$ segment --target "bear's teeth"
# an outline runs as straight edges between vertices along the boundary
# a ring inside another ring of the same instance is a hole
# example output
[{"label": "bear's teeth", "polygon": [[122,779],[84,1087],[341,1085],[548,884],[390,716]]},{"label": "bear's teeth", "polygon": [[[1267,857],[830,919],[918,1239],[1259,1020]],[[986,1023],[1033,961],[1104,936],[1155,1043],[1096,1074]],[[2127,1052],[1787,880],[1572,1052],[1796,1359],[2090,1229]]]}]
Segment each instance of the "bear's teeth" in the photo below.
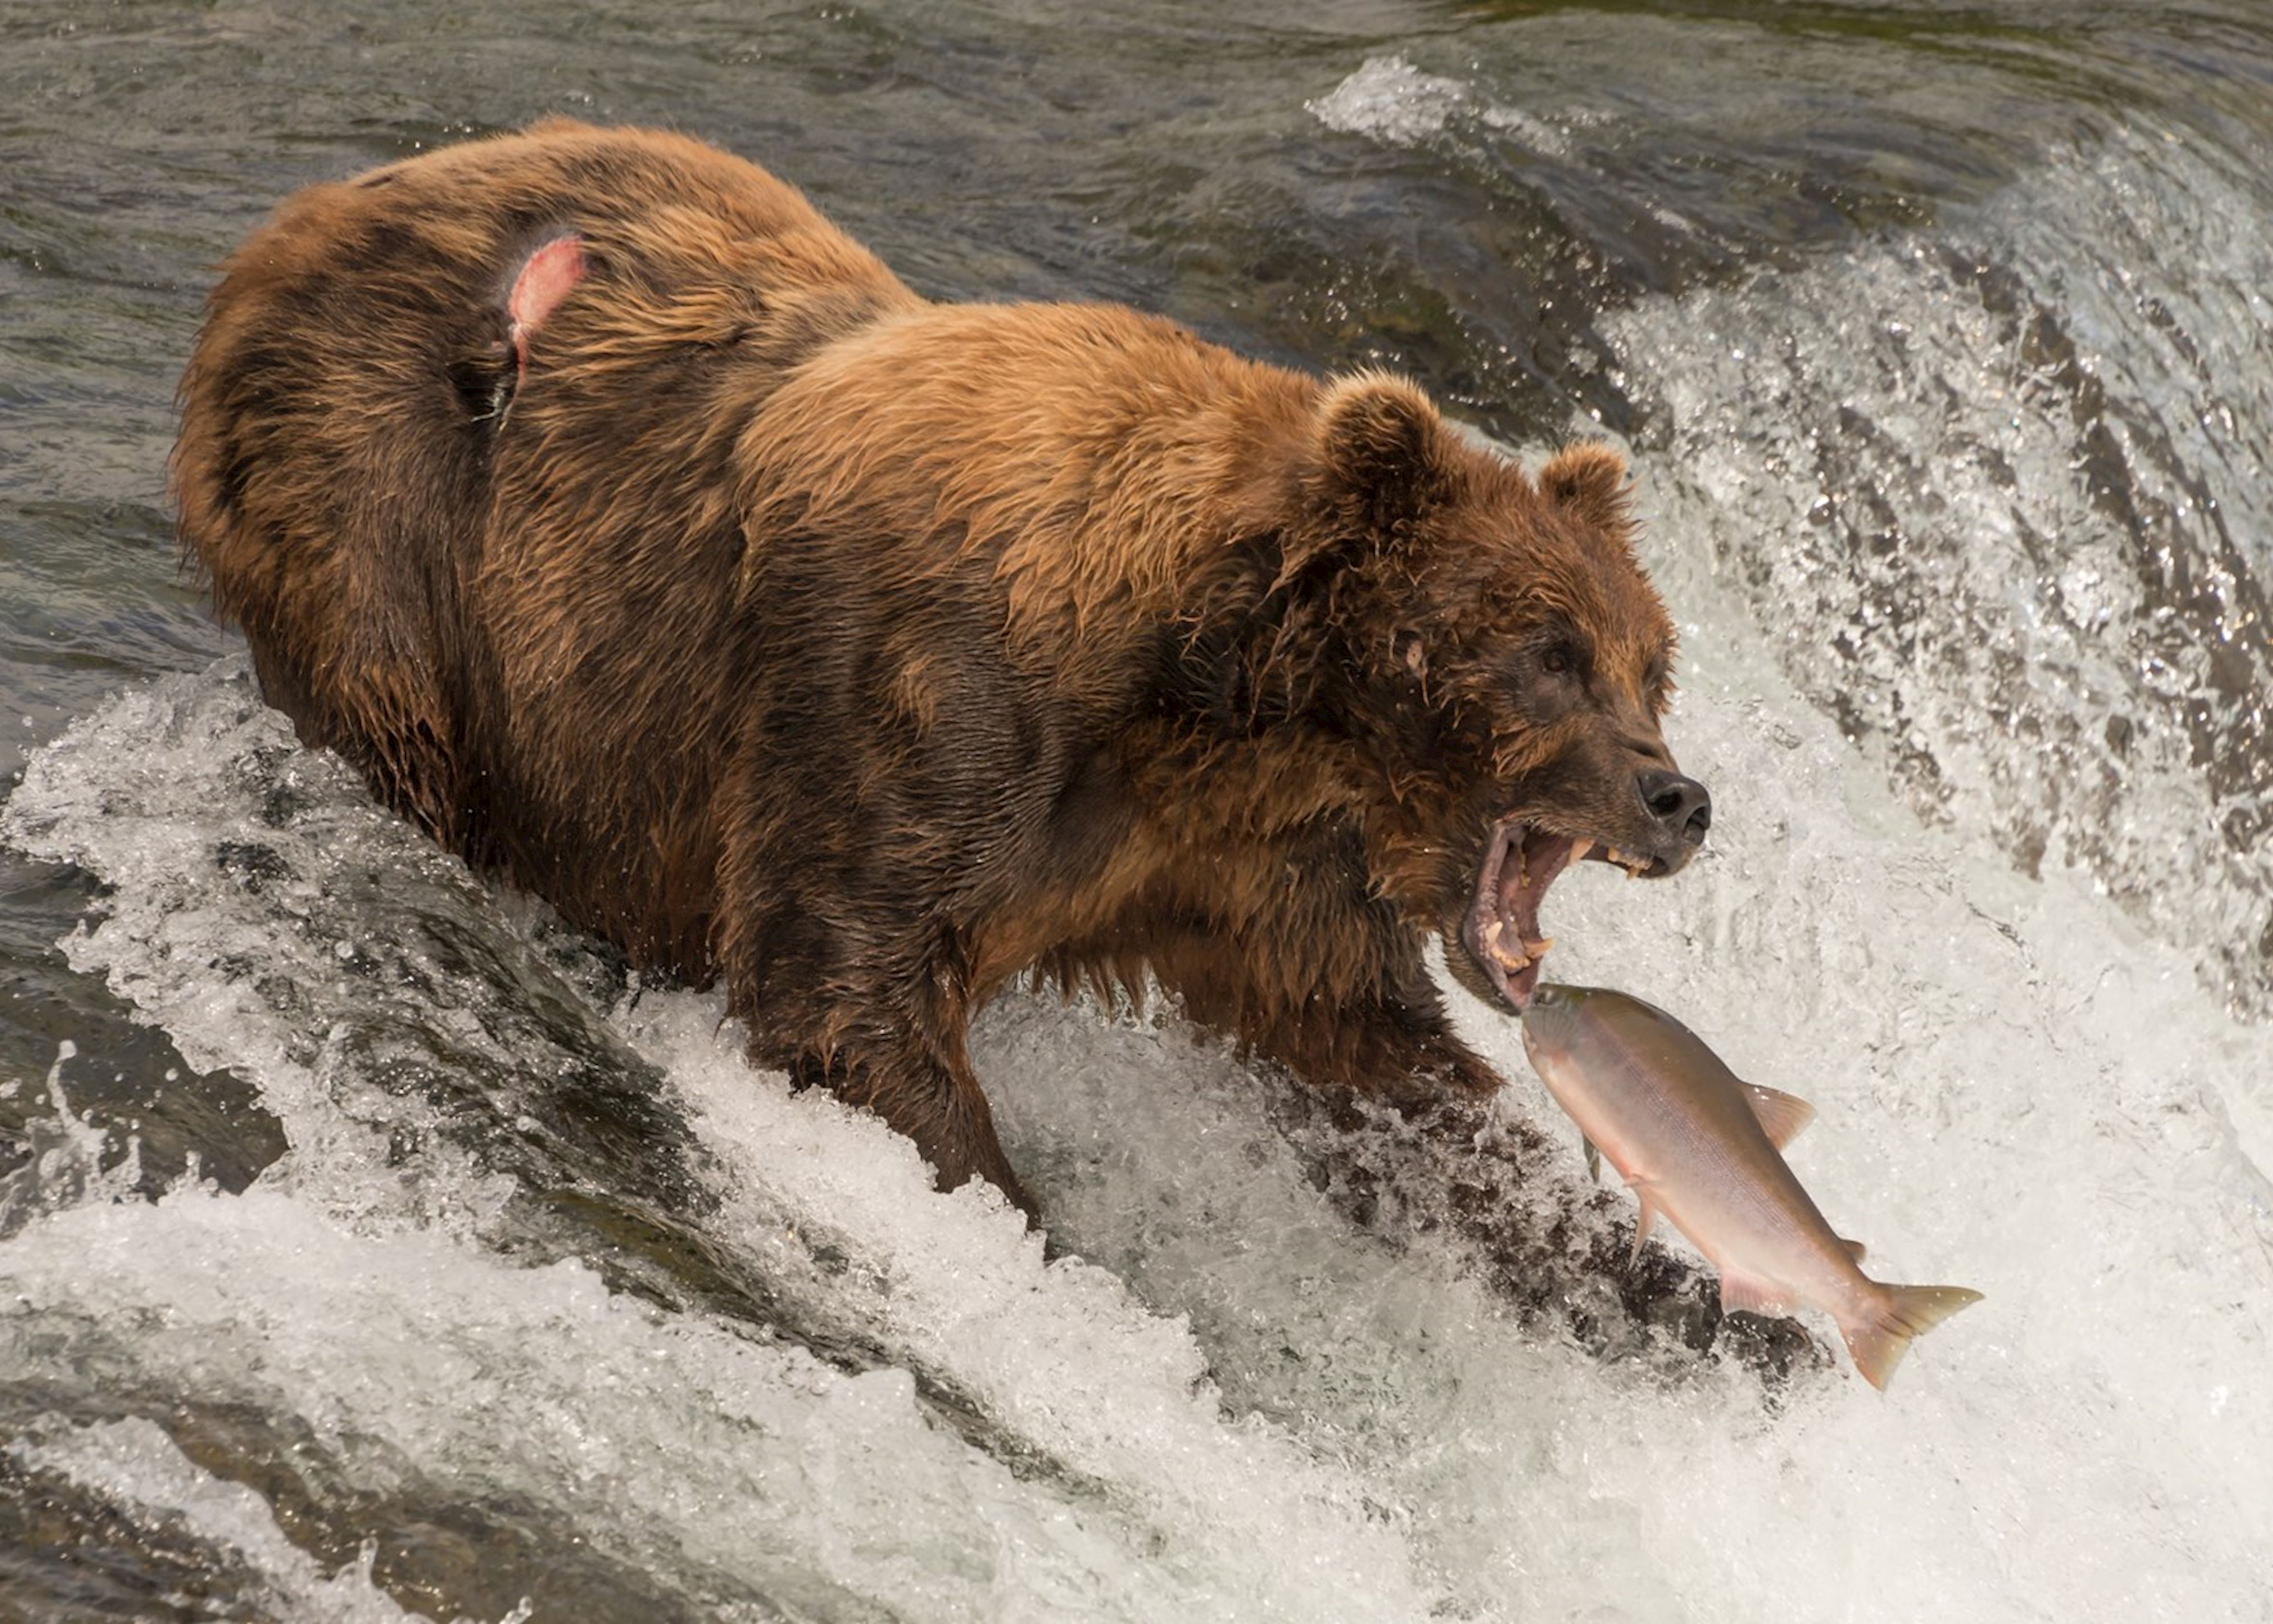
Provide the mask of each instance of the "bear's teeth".
[{"label": "bear's teeth", "polygon": [[1495,918],[1489,922],[1483,932],[1485,944],[1493,959],[1503,968],[1511,972],[1519,971],[1528,967],[1533,961],[1532,957],[1511,952],[1500,940],[1506,928],[1504,920]]},{"label": "bear's teeth", "polygon": [[1567,864],[1573,865],[1587,859],[1594,849],[1595,842],[1586,836],[1573,839]]},{"label": "bear's teeth", "polygon": [[1531,962],[1535,962],[1542,958],[1554,943],[1554,939],[1542,938],[1535,940],[1527,939],[1524,946]]}]

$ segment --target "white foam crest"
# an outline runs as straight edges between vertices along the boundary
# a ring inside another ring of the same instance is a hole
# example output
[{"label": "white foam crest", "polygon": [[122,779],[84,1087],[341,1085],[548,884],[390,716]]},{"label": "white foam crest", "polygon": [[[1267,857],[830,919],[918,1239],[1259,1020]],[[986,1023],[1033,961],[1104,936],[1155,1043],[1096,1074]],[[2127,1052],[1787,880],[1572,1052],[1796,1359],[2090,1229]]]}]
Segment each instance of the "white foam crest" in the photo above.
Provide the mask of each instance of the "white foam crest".
[{"label": "white foam crest", "polygon": [[[50,1473],[103,1497],[107,1504],[229,1551],[244,1559],[260,1577],[258,1590],[232,1600],[259,1607],[267,1615],[306,1624],[424,1624],[426,1615],[405,1612],[373,1585],[371,1572],[377,1547],[366,1543],[356,1562],[329,1575],[286,1538],[266,1502],[248,1487],[214,1478],[189,1460],[164,1431],[149,1419],[131,1418],[74,1426],[57,1421],[34,1423],[5,1452],[26,1471]],[[499,1619],[499,1624],[525,1624],[528,1613],[519,1608]],[[475,1624],[462,1614],[452,1624]]]},{"label": "white foam crest", "polygon": [[[2273,1191],[2236,1133],[2234,1104],[2273,1073],[2273,1033],[2236,1023],[2200,987],[2183,956],[2149,944],[2071,874],[2029,884],[1947,835],[1907,827],[1821,721],[1792,706],[1743,643],[1718,638],[1695,647],[1676,734],[1685,765],[1719,787],[1712,857],[1668,899],[1616,883],[1557,893],[1573,952],[1560,974],[1644,990],[1692,1022],[1745,1076],[1811,1097],[1822,1114],[1790,1156],[1841,1231],[1869,1241],[1877,1277],[1973,1285],[1989,1298],[1922,1341],[1885,1403],[1804,1423],[1774,1439],[1748,1497],[1708,1446],[1724,1505],[1752,1505],[1805,1482],[1787,1506],[1818,1499],[1834,1520],[1809,1522],[1808,1540],[1850,1541],[1860,1567],[1790,1580],[1801,1596],[1846,1582],[1872,1597],[1849,1617],[1921,1617],[1940,1593],[2112,1620],[2157,1606],[2184,1616],[2241,1616],[2273,1575],[2253,1528],[2273,1512],[2273,1493],[2247,1463],[2273,1449],[2273,1400],[2246,1379],[2273,1333]],[[1750,1556],[1769,1573],[1780,1560],[1762,1529]]]},{"label": "white foam crest", "polygon": [[1305,102],[1306,109],[1329,130],[1367,136],[1390,146],[1417,146],[1464,122],[1512,138],[1540,152],[1559,155],[1569,152],[1568,135],[1521,109],[1480,99],[1463,81],[1421,71],[1401,54],[1369,57],[1324,95]]},{"label": "white foam crest", "polygon": [[[1706,1415],[1747,1432],[1759,1426],[1759,1381],[1737,1366],[1700,1370],[1677,1394],[1661,1385],[1662,1367],[1603,1365],[1561,1338],[1528,1329],[1481,1283],[1459,1244],[1417,1234],[1394,1239],[1355,1231],[1269,1119],[1266,1085],[1173,1017],[1121,1017],[1099,1029],[1094,1008],[1028,997],[1003,1000],[982,1022],[973,1043],[1014,1158],[1042,1191],[1053,1233],[1108,1266],[1151,1303],[1187,1314],[1226,1393],[1342,1462],[1384,1502],[1410,1508],[1413,1541],[1452,1592],[1454,1608],[1492,1618],[1566,1618],[1565,1599],[1604,1595],[1591,1537],[1575,1551],[1562,1510],[1569,1482],[1557,1458],[1565,1430],[1583,1413],[1615,1418],[1613,1431],[1650,1433],[1669,1414],[1688,1426]],[[1608,1529],[1600,1553],[1624,1575],[1608,1592],[1666,1600],[1675,1593],[1633,1564]]]},{"label": "white foam crest", "polygon": [[1400,55],[1369,58],[1325,95],[1305,103],[1308,110],[1325,126],[1342,132],[1362,134],[1395,145],[1412,145],[1444,130],[1455,113],[1469,105],[1469,92],[1459,81],[1422,71]]}]

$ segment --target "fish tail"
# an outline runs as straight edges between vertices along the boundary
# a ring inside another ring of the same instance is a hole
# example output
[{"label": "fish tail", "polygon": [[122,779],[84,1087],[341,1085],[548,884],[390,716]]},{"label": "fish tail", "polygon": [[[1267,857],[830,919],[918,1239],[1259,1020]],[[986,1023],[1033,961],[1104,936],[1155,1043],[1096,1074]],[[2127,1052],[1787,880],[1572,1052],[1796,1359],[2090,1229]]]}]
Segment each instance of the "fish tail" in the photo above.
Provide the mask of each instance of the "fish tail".
[{"label": "fish tail", "polygon": [[1842,1324],[1842,1330],[1857,1369],[1875,1388],[1883,1389],[1914,1339],[1958,1311],[1983,1298],[1981,1293],[1966,1288],[1887,1284],[1883,1287],[1886,1295],[1874,1312],[1857,1324]]}]

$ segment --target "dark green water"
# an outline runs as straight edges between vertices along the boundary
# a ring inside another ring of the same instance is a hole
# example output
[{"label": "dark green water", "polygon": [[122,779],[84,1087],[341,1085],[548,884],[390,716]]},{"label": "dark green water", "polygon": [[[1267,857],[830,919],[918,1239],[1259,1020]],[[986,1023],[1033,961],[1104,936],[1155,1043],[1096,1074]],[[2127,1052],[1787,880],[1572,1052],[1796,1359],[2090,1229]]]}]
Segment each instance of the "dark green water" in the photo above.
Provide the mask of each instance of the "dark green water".
[{"label": "dark green water", "polygon": [[[1716,651],[1754,650],[1892,809],[1990,871],[2103,894],[2124,930],[2247,1044],[2273,1014],[2273,13],[2256,4],[986,5],[86,4],[0,4],[0,775],[126,689],[206,670],[233,646],[176,568],[164,489],[172,391],[216,262],[294,187],[551,114],[678,126],[774,168],[934,296],[1119,299],[1173,315],[1226,345],[1309,370],[1399,367],[1490,433],[1527,446],[1600,429],[1633,447],[1659,573],[1714,693]],[[403,990],[365,1073],[482,1142],[481,1175],[521,1183],[501,1256],[618,1258],[611,1283],[708,1323],[763,1324],[772,1284],[676,1232],[716,1145],[648,1155],[687,1127],[637,1121],[638,1062],[597,1019],[619,989],[596,963],[552,992],[521,916],[443,878],[407,903],[417,857],[375,834],[374,871],[310,881],[340,936],[399,930],[477,992]],[[0,1375],[0,1441],[71,1422],[154,1420],[206,1470],[254,1486],[325,1575],[378,1537],[380,1589],[405,1608],[501,1617],[551,1563],[547,1617],[985,1616],[952,1589],[799,1588],[788,1566],[667,1556],[655,1530],[613,1545],[503,1471],[471,1487],[432,1482],[433,1454],[376,1466],[334,1437],[291,1471],[296,1430],[336,1425],[187,1377],[154,1399],[87,1353],[82,1377]],[[312,1156],[251,1036],[233,1051],[229,1016],[161,1015],[56,951],[120,873],[0,848],[0,1175],[34,1168],[62,1142],[48,1075],[107,1140],[78,1177],[139,1156],[124,1182],[154,1193],[191,1163],[228,1193],[303,1178]],[[0,1453],[0,1618],[350,1616],[379,1591],[293,1590],[276,1557],[148,1511],[151,1498]],[[919,1367],[931,1428],[994,1460],[1046,1448],[926,1362],[801,1310],[796,1336],[849,1367]],[[1152,1306],[1191,1313],[1232,1406],[1298,1429],[1297,1404],[1171,1292]],[[243,917],[195,889],[169,904],[246,956],[284,914]],[[310,1052],[379,995],[264,1007]],[[1806,819],[1805,801],[1774,782],[1714,785],[1736,818]],[[1111,1617],[1231,1605],[1190,1576],[1098,1608]],[[1454,1616],[1528,1616],[1514,1580],[1452,1585]],[[0,1209],[0,1236],[78,1202],[50,1181]],[[279,962],[212,971],[210,999],[309,971]],[[70,1342],[75,1306],[28,1296],[23,1334]],[[236,724],[181,722],[153,752],[229,745]],[[88,793],[140,806],[131,746]],[[414,1224],[494,1242],[446,1201]],[[951,1575],[961,1560],[911,1542],[888,1560]],[[460,1009],[476,1009],[494,1051],[456,1048]],[[512,1156],[506,1096],[544,1119]],[[397,1123],[391,1165],[417,1167],[424,1141]],[[350,789],[316,790],[320,815],[352,824]],[[584,1077],[574,1110],[533,1077]],[[1258,1578],[1253,1617],[1293,1605]],[[1121,1515],[1141,1478],[1099,1491]],[[2248,1139],[2262,1092],[2230,1106]],[[1879,1002],[1909,1019],[1899,972]]]}]

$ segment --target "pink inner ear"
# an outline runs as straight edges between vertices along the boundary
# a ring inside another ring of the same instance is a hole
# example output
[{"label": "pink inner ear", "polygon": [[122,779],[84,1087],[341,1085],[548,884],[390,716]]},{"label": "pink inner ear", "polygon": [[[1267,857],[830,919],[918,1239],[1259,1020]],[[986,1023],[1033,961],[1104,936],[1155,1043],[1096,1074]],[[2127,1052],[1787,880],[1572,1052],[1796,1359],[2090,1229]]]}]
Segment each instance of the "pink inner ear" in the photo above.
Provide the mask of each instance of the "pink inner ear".
[{"label": "pink inner ear", "polygon": [[524,262],[512,287],[506,305],[519,369],[527,370],[529,340],[585,273],[585,263],[579,237],[572,235],[556,238],[537,248]]}]

